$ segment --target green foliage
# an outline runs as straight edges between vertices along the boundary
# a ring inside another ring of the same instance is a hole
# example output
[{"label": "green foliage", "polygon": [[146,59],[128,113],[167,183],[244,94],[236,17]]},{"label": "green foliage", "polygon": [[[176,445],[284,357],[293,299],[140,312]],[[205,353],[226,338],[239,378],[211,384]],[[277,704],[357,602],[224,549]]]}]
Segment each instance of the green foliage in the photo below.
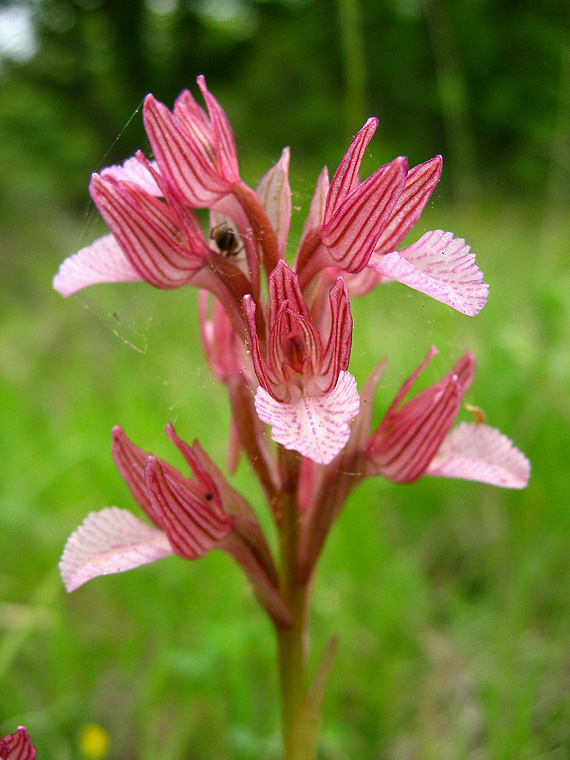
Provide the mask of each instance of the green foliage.
[{"label": "green foliage", "polygon": [[[390,0],[341,0],[336,4],[307,0],[236,0],[232,2],[183,2],[179,0],[39,0],[30,7],[40,48],[28,63],[4,65],[0,102],[0,135],[3,147],[16,145],[18,158],[27,156],[30,167],[45,171],[58,157],[56,172],[50,172],[51,191],[76,203],[81,201],[84,175],[99,166],[121,161],[146,144],[140,118],[129,121],[149,90],[170,105],[184,87],[193,87],[196,74],[205,73],[210,87],[227,109],[239,139],[249,144],[254,133],[256,149],[276,155],[294,136],[297,159],[320,168],[373,112],[380,118],[383,146],[374,149],[380,162],[405,152],[415,164],[441,151],[448,159],[455,194],[466,196],[489,184],[517,194],[537,192],[561,163],[568,173],[568,95],[569,83],[567,10],[564,3],[507,3],[491,0],[452,3],[447,0]],[[0,188],[11,185],[11,167],[0,165]]]}]

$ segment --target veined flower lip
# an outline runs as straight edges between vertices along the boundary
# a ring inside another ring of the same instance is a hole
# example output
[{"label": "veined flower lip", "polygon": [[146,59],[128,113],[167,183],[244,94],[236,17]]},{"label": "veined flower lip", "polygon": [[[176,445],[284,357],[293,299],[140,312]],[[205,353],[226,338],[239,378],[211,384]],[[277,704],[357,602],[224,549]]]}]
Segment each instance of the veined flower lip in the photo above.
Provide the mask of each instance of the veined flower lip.
[{"label": "veined flower lip", "polygon": [[340,277],[329,293],[331,313],[331,329],[325,350],[300,290],[296,274],[281,260],[270,276],[269,285],[268,324],[269,339],[266,359],[261,350],[255,318],[256,306],[250,295],[243,298],[243,305],[248,327],[253,363],[260,386],[256,391],[255,406],[260,419],[271,425],[273,440],[322,464],[330,462],[341,450],[350,436],[349,422],[358,414],[359,402],[355,379],[347,371],[350,354],[352,327],[347,288]]}]

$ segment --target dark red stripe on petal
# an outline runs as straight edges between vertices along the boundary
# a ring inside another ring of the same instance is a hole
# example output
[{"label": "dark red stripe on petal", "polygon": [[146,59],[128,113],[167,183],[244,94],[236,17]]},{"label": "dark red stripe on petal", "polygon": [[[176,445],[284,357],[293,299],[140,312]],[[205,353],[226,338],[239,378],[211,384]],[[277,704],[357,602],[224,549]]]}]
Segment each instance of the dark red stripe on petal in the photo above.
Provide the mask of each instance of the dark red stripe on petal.
[{"label": "dark red stripe on petal", "polygon": [[326,201],[324,215],[324,223],[328,222],[339,207],[358,184],[358,172],[364,152],[378,125],[378,119],[371,117],[353,139],[333,177]]},{"label": "dark red stripe on petal", "polygon": [[375,246],[375,253],[386,253],[394,250],[412,228],[420,216],[441,176],[442,161],[441,156],[437,156],[430,160],[409,170],[404,188],[392,212],[390,220],[382,233]]},{"label": "dark red stripe on petal", "polygon": [[223,510],[218,499],[209,494],[204,495],[198,486],[175,471],[167,472],[155,457],[149,457],[146,468],[146,482],[153,508],[160,514],[164,529],[175,552],[186,559],[198,558],[217,546],[231,531],[232,520]]},{"label": "dark red stripe on petal", "polygon": [[15,732],[0,739],[0,757],[3,760],[35,760],[37,754],[37,750],[31,742],[25,728],[20,726]]},{"label": "dark red stripe on petal", "polygon": [[456,377],[452,377],[448,382],[443,392],[432,399],[431,405],[429,396],[423,396],[418,403],[410,402],[382,424],[369,445],[367,455],[372,465],[372,471],[396,482],[410,482],[423,475],[453,423],[461,402],[461,387]]}]

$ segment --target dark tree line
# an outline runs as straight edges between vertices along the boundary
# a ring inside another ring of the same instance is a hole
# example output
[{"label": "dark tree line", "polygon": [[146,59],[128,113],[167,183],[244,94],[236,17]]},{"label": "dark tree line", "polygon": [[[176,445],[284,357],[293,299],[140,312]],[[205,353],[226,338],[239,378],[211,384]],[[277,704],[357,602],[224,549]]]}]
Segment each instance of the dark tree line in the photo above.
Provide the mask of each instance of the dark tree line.
[{"label": "dark tree line", "polygon": [[381,125],[373,153],[380,162],[405,151],[414,163],[443,151],[457,194],[486,190],[528,194],[544,188],[553,172],[568,173],[570,14],[564,1],[474,0],[458,3],[447,0],[280,0],[211,0],[38,0],[30,5],[39,45],[36,55],[24,64],[4,62],[0,77],[0,191],[42,198],[49,192],[70,203],[84,202],[86,178],[98,162],[117,162],[146,143],[140,117],[128,121],[149,90],[170,105],[181,88],[193,86],[196,74],[205,73],[209,86],[228,111],[237,134],[262,152],[277,157],[282,146],[293,143],[295,157],[312,171],[338,153],[368,114],[378,115]]}]

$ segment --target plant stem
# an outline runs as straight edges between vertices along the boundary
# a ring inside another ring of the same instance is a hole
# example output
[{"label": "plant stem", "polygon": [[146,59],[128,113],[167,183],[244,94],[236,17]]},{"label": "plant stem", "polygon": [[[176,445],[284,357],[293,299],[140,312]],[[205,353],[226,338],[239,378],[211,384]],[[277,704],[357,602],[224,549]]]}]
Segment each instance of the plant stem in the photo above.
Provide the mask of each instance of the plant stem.
[{"label": "plant stem", "polygon": [[284,760],[289,760],[293,757],[296,741],[295,730],[305,694],[304,686],[305,676],[307,607],[308,597],[308,583],[297,581],[297,561],[299,530],[299,514],[297,496],[299,457],[296,453],[280,449],[280,458],[282,485],[279,520],[282,595],[288,607],[292,620],[292,626],[278,630],[279,674],[282,716],[282,732],[284,748]]}]

